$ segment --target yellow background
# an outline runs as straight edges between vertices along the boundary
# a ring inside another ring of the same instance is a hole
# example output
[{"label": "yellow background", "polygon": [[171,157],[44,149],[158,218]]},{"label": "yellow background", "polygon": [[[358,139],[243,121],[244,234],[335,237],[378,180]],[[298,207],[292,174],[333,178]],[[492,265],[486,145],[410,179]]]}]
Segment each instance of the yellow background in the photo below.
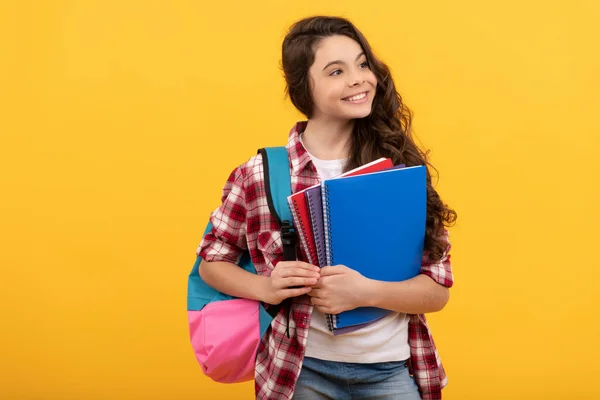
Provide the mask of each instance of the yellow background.
[{"label": "yellow background", "polygon": [[439,193],[459,214],[459,224],[452,230],[455,285],[447,309],[429,318],[450,379],[444,399],[598,399],[599,349],[598,216],[600,51],[600,4],[592,0],[483,2],[477,0],[419,2],[311,1],[214,2],[192,1],[5,1],[0,2],[0,212],[1,241],[0,262],[0,397],[7,399],[194,399],[252,398],[252,384],[220,386],[204,378],[188,343],[185,284],[208,213],[218,205],[221,188],[231,169],[254,154],[259,146],[284,144],[289,130],[299,116],[283,95],[284,83],[279,69],[280,45],[286,28],[296,19],[318,12],[349,16],[367,36],[378,55],[391,66],[399,90],[415,112],[415,131],[440,172]]}]

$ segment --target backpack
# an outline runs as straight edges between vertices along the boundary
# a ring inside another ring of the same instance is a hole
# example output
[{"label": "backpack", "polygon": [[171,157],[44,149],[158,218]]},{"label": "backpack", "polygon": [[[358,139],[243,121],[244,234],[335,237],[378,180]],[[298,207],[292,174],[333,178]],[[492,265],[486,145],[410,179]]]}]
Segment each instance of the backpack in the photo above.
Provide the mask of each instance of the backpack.
[{"label": "backpack", "polygon": [[[204,374],[216,382],[225,383],[235,383],[253,380],[257,350],[261,340],[269,328],[272,321],[281,309],[283,305],[266,307],[259,301],[237,298],[221,293],[204,282],[198,273],[201,257],[197,256],[188,280],[187,306],[190,340],[197,360]],[[262,154],[266,194],[270,212],[279,224],[284,251],[284,261],[296,260],[296,234],[287,198],[291,193],[291,187],[288,152],[284,146],[259,149],[258,153]],[[250,256],[249,251],[245,251],[237,265],[249,272],[256,274],[256,270]],[[209,222],[203,235],[211,231],[213,225]]]}]

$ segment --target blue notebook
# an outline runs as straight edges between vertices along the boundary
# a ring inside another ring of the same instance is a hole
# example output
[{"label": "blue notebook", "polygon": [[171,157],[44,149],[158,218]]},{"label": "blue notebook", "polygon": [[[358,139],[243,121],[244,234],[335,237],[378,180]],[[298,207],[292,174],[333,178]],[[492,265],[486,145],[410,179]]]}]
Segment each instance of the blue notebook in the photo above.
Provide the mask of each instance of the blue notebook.
[{"label": "blue notebook", "polygon": [[[327,265],[345,265],[359,272],[367,278],[384,281],[400,281],[412,278],[419,274],[422,261],[426,223],[426,169],[423,165],[414,167],[398,168],[362,175],[325,180],[322,184],[322,196]],[[377,320],[387,315],[391,311],[370,307],[362,307],[333,316],[331,330],[342,329]]]}]

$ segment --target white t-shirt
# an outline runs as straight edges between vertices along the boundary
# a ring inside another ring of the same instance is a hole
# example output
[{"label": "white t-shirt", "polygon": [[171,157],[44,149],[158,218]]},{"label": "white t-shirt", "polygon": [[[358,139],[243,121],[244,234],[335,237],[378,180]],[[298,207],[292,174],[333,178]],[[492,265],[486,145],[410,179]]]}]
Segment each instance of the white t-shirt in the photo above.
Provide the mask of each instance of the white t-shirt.
[{"label": "white t-shirt", "polygon": [[[408,315],[399,313],[392,313],[378,321],[351,333],[335,336],[329,331],[325,315],[314,308],[312,315],[307,341],[306,356],[329,361],[360,363],[371,363],[407,360],[410,356],[410,348],[408,342]],[[332,160],[320,160],[309,154],[321,180],[329,179],[342,173],[346,159]]]}]

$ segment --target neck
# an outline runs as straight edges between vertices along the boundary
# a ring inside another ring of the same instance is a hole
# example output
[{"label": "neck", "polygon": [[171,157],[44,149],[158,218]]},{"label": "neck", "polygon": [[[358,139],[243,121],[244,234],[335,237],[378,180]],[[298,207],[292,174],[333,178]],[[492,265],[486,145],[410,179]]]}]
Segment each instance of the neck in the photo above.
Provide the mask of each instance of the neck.
[{"label": "neck", "polygon": [[327,160],[335,160],[349,157],[351,143],[354,124],[354,120],[338,121],[326,121],[318,119],[309,119],[303,134],[303,143],[308,152],[318,159]]}]

